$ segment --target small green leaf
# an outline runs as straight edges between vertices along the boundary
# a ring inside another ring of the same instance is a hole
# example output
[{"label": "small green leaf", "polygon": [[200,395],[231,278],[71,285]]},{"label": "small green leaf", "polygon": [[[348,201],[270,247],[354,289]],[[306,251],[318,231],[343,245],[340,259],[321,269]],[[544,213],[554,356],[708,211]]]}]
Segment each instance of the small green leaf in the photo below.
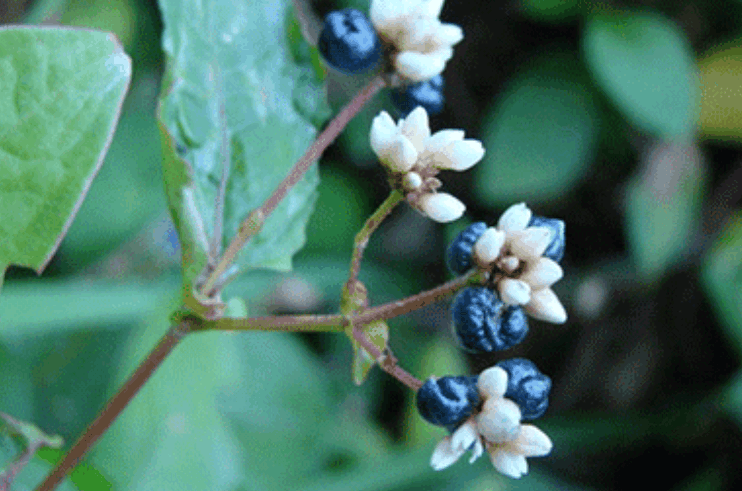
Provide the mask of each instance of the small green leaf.
[{"label": "small green leaf", "polygon": [[742,141],[742,93],[739,89],[742,85],[742,40],[737,39],[731,43],[715,48],[699,60],[701,95],[701,110],[700,121],[702,133],[707,137],[722,140]]},{"label": "small green leaf", "polygon": [[101,164],[115,128],[121,106],[131,75],[131,63],[114,36],[103,32],[45,27],[0,27],[0,214],[3,218],[0,227],[0,283],[8,264],[31,267],[40,273],[56,251]]},{"label": "small green leaf", "polygon": [[659,144],[645,153],[643,170],[628,184],[626,200],[626,231],[631,252],[640,274],[647,278],[655,278],[683,256],[694,236],[700,221],[701,207],[705,189],[706,177],[700,153],[694,145],[676,144]]},{"label": "small green leaf", "polygon": [[504,206],[516,200],[543,201],[562,195],[578,182],[590,166],[599,136],[600,114],[584,68],[571,53],[557,51],[537,60],[532,67],[515,79],[488,115],[484,123],[482,140],[487,152],[483,160],[475,168],[475,191],[478,197],[491,206]]},{"label": "small green leaf", "polygon": [[693,53],[690,44],[681,30],[663,15],[647,12],[604,12],[591,16],[587,23],[582,41],[585,59],[596,81],[630,122],[659,137],[667,138],[690,135],[695,131],[698,117],[698,84]]},{"label": "small green leaf", "polygon": [[728,339],[735,345],[738,351],[742,354],[742,213],[738,213],[731,217],[726,227],[704,259],[701,272],[702,283],[721,323],[725,328]]},{"label": "small green leaf", "polygon": [[[376,358],[360,345],[353,335],[354,326],[350,325],[344,330],[351,342],[354,352],[352,367],[352,377],[355,384],[361,385],[365,380],[370,370],[376,362]],[[368,303],[366,287],[360,282],[356,280],[352,288],[349,288],[347,282],[343,287],[341,295],[341,302],[340,309],[343,314],[348,316],[360,311],[367,307]],[[385,321],[379,320],[361,327],[367,339],[382,353],[386,348],[389,335],[389,328]]]},{"label": "small green leaf", "polygon": [[[159,112],[163,141],[164,172],[168,199],[183,249],[185,289],[189,289],[211,257],[213,261],[237,233],[242,219],[265,201],[314,139],[316,124],[320,124],[328,114],[321,83],[312,65],[311,57],[304,56],[285,30],[289,2],[285,0],[262,0],[247,2],[227,2],[208,0],[199,3],[162,0],[160,4],[165,26],[163,43],[168,59]],[[304,245],[304,230],[316,199],[317,172],[314,166],[267,219],[261,231],[249,241],[235,261],[239,272],[255,268],[291,270],[293,254]]]}]

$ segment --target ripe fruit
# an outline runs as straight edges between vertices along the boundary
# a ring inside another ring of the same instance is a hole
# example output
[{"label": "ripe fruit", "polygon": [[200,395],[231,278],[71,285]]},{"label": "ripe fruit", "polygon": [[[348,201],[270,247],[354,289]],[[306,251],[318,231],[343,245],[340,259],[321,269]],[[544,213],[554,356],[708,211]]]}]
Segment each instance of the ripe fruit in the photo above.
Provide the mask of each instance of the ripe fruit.
[{"label": "ripe fruit", "polygon": [[486,222],[477,222],[470,225],[459,234],[450,245],[447,251],[446,258],[447,265],[450,271],[455,274],[462,274],[472,267],[471,257],[473,245],[485,231],[487,228]]},{"label": "ripe fruit", "polygon": [[328,64],[336,69],[346,73],[357,74],[368,70],[378,62],[381,54],[381,46],[375,29],[363,13],[358,10],[349,8],[329,13],[326,17],[319,39],[318,48]]},{"label": "ripe fruit", "polygon": [[475,407],[479,404],[480,400],[476,385],[477,377],[457,376],[448,376],[437,379],[430,377],[417,392],[416,401],[418,410],[423,418],[432,424],[452,428],[461,423],[470,416]]},{"label": "ripe fruit", "polygon": [[418,106],[422,106],[431,115],[439,114],[443,110],[445,101],[443,93],[444,85],[444,81],[442,75],[437,75],[429,80],[393,89],[391,93],[391,99],[395,106],[403,113],[403,117],[405,117]]},{"label": "ripe fruit", "polygon": [[470,287],[461,291],[454,300],[452,308],[453,323],[455,334],[463,348],[473,352],[488,352],[505,350],[521,342],[528,332],[526,316],[521,307],[509,306],[502,302],[495,293],[484,287]]},{"label": "ripe fruit", "polygon": [[515,358],[498,362],[497,366],[508,372],[508,384],[505,397],[515,402],[520,407],[523,420],[531,420],[541,417],[545,412],[548,406],[548,397],[551,387],[551,381],[549,377],[541,373],[531,361],[521,358]]},{"label": "ripe fruit", "polygon": [[528,225],[530,227],[545,227],[550,229],[552,233],[552,239],[543,255],[544,256],[557,262],[561,261],[564,255],[566,242],[565,233],[565,224],[562,220],[537,216],[532,216],[532,217]]}]

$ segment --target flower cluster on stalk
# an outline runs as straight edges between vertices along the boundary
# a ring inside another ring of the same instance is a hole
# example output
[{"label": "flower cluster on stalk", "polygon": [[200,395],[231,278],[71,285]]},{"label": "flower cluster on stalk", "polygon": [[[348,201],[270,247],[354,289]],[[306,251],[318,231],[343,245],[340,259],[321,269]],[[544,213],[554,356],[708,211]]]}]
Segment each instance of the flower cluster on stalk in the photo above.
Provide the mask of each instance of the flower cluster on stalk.
[{"label": "flower cluster on stalk", "polygon": [[445,129],[431,134],[428,115],[424,108],[418,107],[405,118],[401,119],[396,123],[387,112],[383,111],[374,118],[370,133],[370,143],[372,149],[388,172],[392,186],[402,191],[411,205],[435,221],[446,223],[460,218],[465,210],[465,205],[455,197],[447,193],[437,192],[443,183],[435,177],[442,170],[466,171],[481,160],[484,154],[484,148],[478,140],[464,138],[464,130]]}]

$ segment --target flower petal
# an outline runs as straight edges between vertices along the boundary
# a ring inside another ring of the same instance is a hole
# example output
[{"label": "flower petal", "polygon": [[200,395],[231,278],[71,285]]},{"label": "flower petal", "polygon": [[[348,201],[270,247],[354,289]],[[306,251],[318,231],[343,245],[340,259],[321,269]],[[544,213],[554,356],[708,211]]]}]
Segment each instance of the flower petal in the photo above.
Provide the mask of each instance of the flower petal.
[{"label": "flower petal", "polygon": [[498,289],[502,301],[509,305],[527,305],[531,300],[531,287],[523,281],[510,278],[505,278],[498,283]]},{"label": "flower petal", "polygon": [[407,172],[412,168],[417,160],[417,152],[413,144],[405,137],[399,134],[392,144],[387,158],[383,162],[394,172]]},{"label": "flower petal", "polygon": [[462,216],[466,208],[464,204],[452,195],[445,193],[434,193],[422,195],[418,201],[420,209],[428,216],[435,221],[442,223],[447,223],[456,220]]},{"label": "flower petal", "polygon": [[507,389],[508,373],[502,368],[497,366],[493,366],[480,373],[477,383],[478,392],[483,399],[498,398],[503,398]]},{"label": "flower petal", "polygon": [[491,443],[502,443],[511,441],[518,437],[521,418],[521,412],[517,404],[509,399],[501,398],[490,398],[485,401],[481,411],[476,417],[477,429],[484,439]]},{"label": "flower petal", "polygon": [[428,51],[429,39],[434,39],[435,34],[438,32],[440,24],[439,20],[421,17],[408,22],[395,44],[399,51],[413,51],[424,52]]},{"label": "flower petal", "polygon": [[444,130],[441,130],[435,133],[425,141],[425,148],[422,157],[428,157],[440,152],[448,146],[457,141],[463,140],[465,133],[463,130],[453,129],[448,129]]},{"label": "flower petal", "polygon": [[532,214],[531,210],[527,207],[525,203],[520,203],[511,206],[505,211],[498,221],[497,228],[504,231],[509,232],[525,229],[530,221]]},{"label": "flower petal", "polygon": [[472,464],[482,455],[484,451],[484,447],[480,438],[477,438],[472,449],[472,455],[470,458],[469,463]]},{"label": "flower petal", "polygon": [[454,449],[451,444],[451,437],[447,436],[438,443],[431,457],[430,464],[434,470],[439,471],[444,469],[454,464],[463,454],[467,450]]},{"label": "flower petal", "polygon": [[438,18],[442,10],[445,0],[422,0],[417,8],[415,13],[422,16],[434,18]]},{"label": "flower petal", "polygon": [[394,61],[394,65],[397,72],[402,76],[408,79],[416,82],[420,82],[428,80],[442,72],[445,67],[445,61],[438,57],[417,52],[411,51],[403,51],[397,55]]},{"label": "flower petal", "polygon": [[518,436],[510,445],[517,449],[522,455],[529,457],[541,457],[549,454],[553,447],[553,443],[545,433],[533,425],[522,425]]},{"label": "flower petal", "polygon": [[505,232],[500,231],[493,227],[490,227],[478,238],[473,247],[473,256],[476,262],[482,267],[486,267],[496,260],[499,256],[505,243],[506,237]]},{"label": "flower petal", "polygon": [[387,158],[392,145],[398,134],[398,130],[396,125],[391,117],[386,111],[382,111],[373,120],[370,132],[370,145],[375,154],[381,159]]},{"label": "flower petal", "polygon": [[497,447],[493,447],[490,452],[490,458],[493,465],[499,472],[511,478],[518,479],[528,472],[527,462],[524,456],[512,452],[506,449]]},{"label": "flower petal", "polygon": [[457,171],[465,171],[472,167],[481,160],[484,155],[485,151],[480,141],[472,139],[466,139],[468,140],[456,141],[444,148],[433,156],[435,167],[442,169],[449,169]]},{"label": "flower petal", "polygon": [[552,233],[551,229],[544,227],[528,227],[527,229],[510,232],[508,235],[510,246],[512,253],[522,259],[533,259],[537,258],[543,254],[551,241],[552,237]]},{"label": "flower petal", "polygon": [[441,23],[437,28],[433,36],[433,39],[437,44],[447,46],[452,46],[460,42],[465,37],[462,28],[458,25],[447,23]]},{"label": "flower petal", "polygon": [[477,431],[477,427],[474,419],[470,419],[459,427],[451,436],[451,444],[452,448],[465,451],[480,438]]},{"label": "flower petal", "polygon": [[388,35],[403,28],[408,16],[411,14],[411,6],[409,2],[401,2],[397,0],[372,0],[369,12],[369,17],[376,30]]},{"label": "flower petal", "polygon": [[425,148],[425,143],[431,135],[429,124],[429,120],[427,112],[422,106],[418,106],[405,118],[401,128],[401,132],[414,146],[417,151],[421,153]]},{"label": "flower petal", "polygon": [[523,307],[525,311],[534,318],[552,323],[559,324],[566,322],[567,318],[567,313],[554,292],[549,287],[531,292],[531,301]]},{"label": "flower petal", "polygon": [[563,271],[560,265],[551,259],[544,257],[540,257],[536,260],[528,263],[524,272],[519,279],[529,284],[533,290],[549,287],[555,283],[563,277]]}]

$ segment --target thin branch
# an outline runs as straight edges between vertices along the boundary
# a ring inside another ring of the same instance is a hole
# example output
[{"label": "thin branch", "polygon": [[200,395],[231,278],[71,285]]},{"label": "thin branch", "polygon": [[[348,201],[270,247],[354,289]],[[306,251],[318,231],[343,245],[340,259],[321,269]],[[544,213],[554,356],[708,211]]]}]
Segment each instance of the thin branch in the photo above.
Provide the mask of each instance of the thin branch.
[{"label": "thin branch", "polygon": [[344,326],[351,322],[355,325],[365,325],[377,320],[385,320],[406,314],[449,297],[468,285],[480,284],[484,280],[480,272],[474,271],[434,288],[406,298],[369,308],[359,314],[347,317],[339,314],[330,315],[271,316],[247,318],[224,318],[204,323],[203,330],[222,330],[231,331],[244,330],[299,331],[303,332],[342,331]]},{"label": "thin branch", "polygon": [[391,212],[404,198],[404,194],[397,190],[393,190],[386,199],[366,221],[361,230],[356,234],[354,242],[354,249],[352,258],[348,283],[350,286],[356,280],[360,271],[362,258],[370,237],[383,221]]},{"label": "thin branch", "polygon": [[415,392],[422,386],[422,382],[399,366],[396,359],[388,349],[383,352],[376,347],[366,336],[359,324],[354,323],[352,331],[353,337],[367,352],[376,359],[380,367],[392,376]]},{"label": "thin branch", "polygon": [[201,289],[206,296],[212,296],[215,292],[214,287],[219,279],[230,266],[242,248],[252,236],[257,233],[265,220],[275,209],[293,187],[304,175],[329,145],[333,142],[346,126],[374,95],[380,91],[386,84],[385,79],[380,75],[373,78],[341,111],[329,124],[326,129],[322,132],[261,207],[250,213],[241,224],[239,233],[233,239],[216,267],[211,273]]},{"label": "thin branch", "polygon": [[[222,136],[221,147],[221,160],[222,166],[219,187],[215,198],[213,235],[209,253],[209,260],[216,260],[221,252],[222,246],[223,225],[224,217],[224,208],[226,200],[226,191],[229,174],[229,168],[231,160],[231,147],[229,141],[229,134],[227,126],[225,102],[223,96],[220,99],[219,115],[220,131]],[[221,84],[221,74],[216,67],[219,84]]]},{"label": "thin branch", "polygon": [[37,489],[37,491],[49,491],[53,490],[105,432],[127,406],[151,376],[186,335],[196,329],[192,321],[186,320],[171,327],[123,386],[108,402],[106,406],[96,419],[90,425],[65,456]]}]

